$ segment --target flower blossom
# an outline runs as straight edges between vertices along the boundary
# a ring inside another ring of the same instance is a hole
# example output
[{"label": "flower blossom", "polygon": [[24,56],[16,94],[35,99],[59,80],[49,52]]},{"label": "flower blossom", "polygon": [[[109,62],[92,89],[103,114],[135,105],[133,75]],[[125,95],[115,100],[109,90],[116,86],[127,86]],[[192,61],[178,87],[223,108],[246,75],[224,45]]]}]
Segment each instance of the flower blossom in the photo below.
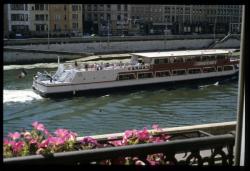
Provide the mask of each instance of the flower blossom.
[{"label": "flower blossom", "polygon": [[36,121],[37,122],[33,122],[32,125],[36,130],[43,131],[45,130],[45,128],[43,124],[39,123]]},{"label": "flower blossom", "polygon": [[61,138],[65,140],[66,141],[71,140],[75,140],[77,136],[77,134],[66,129],[58,129],[54,132],[56,136]]},{"label": "flower blossom", "polygon": [[150,135],[147,129],[145,127],[144,129],[137,132],[137,136],[139,139],[139,140],[144,142],[148,140],[149,140],[150,136]]},{"label": "flower blossom", "polygon": [[16,132],[14,133],[9,133],[8,136],[9,137],[14,140],[19,139],[21,135],[20,133]]},{"label": "flower blossom", "polygon": [[48,140],[48,144],[55,145],[61,145],[65,143],[64,139],[59,137],[49,137]]},{"label": "flower blossom", "polygon": [[12,144],[13,152],[16,153],[20,152],[24,146],[24,142],[18,141],[20,142],[16,142],[12,143],[14,142],[10,143]]},{"label": "flower blossom", "polygon": [[97,145],[97,141],[93,138],[89,137],[85,137],[80,141],[85,144],[91,143],[89,144]]}]

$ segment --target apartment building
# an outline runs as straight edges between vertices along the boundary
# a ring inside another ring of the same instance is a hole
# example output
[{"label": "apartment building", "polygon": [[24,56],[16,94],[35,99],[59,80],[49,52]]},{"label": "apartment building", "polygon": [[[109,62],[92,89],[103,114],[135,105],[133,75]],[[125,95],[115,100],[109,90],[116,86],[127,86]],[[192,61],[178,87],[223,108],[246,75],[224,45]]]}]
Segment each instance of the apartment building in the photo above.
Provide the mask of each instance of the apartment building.
[{"label": "apartment building", "polygon": [[129,25],[129,21],[130,15],[129,17],[130,10],[129,5],[125,4],[85,4],[83,5],[84,9],[84,13],[83,11],[84,17],[84,32],[86,33],[93,34],[93,33],[101,35],[106,35],[109,33],[107,32],[114,34],[112,35],[126,34],[128,33]]},{"label": "apartment building", "polygon": [[3,29],[4,31],[4,37],[8,37],[9,32],[8,25],[8,8],[7,4],[4,4],[4,17],[3,15],[4,21]]},{"label": "apartment building", "polygon": [[83,30],[82,29],[82,5],[76,4],[49,4],[49,17],[50,17],[49,21],[50,21],[49,25],[51,34],[70,34],[77,35],[81,34]]},{"label": "apartment building", "polygon": [[82,34],[83,30],[82,23],[82,4],[6,4],[4,7],[4,21],[5,19],[4,26],[5,30],[6,28],[5,34],[18,34],[38,36],[44,36],[48,35],[48,31],[52,35],[78,35]]},{"label": "apartment building", "polygon": [[30,28],[30,13],[28,4],[6,4],[4,7],[4,26],[5,24],[4,28],[8,30],[5,31],[6,34],[25,34],[29,32]]},{"label": "apartment building", "polygon": [[[140,22],[140,28],[144,28],[144,32],[147,34],[179,34],[202,33],[226,33],[230,32],[235,33],[240,33],[241,13],[241,6],[237,5],[131,5],[131,18],[137,18]],[[142,30],[139,31],[142,32]]]},{"label": "apartment building", "polygon": [[29,4],[30,14],[30,32],[35,35],[37,36],[42,35],[48,34],[48,25],[49,17],[48,4]]}]

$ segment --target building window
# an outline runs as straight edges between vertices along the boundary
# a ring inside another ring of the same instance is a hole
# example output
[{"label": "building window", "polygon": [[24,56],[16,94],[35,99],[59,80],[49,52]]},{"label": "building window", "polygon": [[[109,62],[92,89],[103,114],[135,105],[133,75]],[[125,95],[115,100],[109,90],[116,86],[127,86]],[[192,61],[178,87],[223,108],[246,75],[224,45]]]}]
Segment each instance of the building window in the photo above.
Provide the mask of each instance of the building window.
[{"label": "building window", "polygon": [[117,15],[117,20],[120,21],[121,19],[121,15]]},{"label": "building window", "polygon": [[72,14],[72,19],[74,20],[78,20],[78,14]]},{"label": "building window", "polygon": [[121,9],[121,5],[118,4],[117,6],[117,10],[120,11]]},{"label": "building window", "polygon": [[11,14],[11,20],[14,21],[28,21],[28,14]]},{"label": "building window", "polygon": [[78,11],[78,5],[72,5],[72,11]]},{"label": "building window", "polygon": [[97,5],[94,5],[94,10],[97,11]]},{"label": "building window", "polygon": [[102,12],[100,15],[100,19],[103,20],[104,20],[104,14]]},{"label": "building window", "polygon": [[60,19],[60,15],[56,15],[55,18],[56,21],[59,21]]},{"label": "building window", "polygon": [[78,23],[72,23],[72,26],[73,30],[77,30],[78,28]]},{"label": "building window", "polygon": [[110,20],[111,18],[111,14],[109,13],[107,13],[107,20]]},{"label": "building window", "polygon": [[29,29],[27,25],[12,25],[11,28],[11,30],[17,33],[28,31]]},{"label": "building window", "polygon": [[88,13],[87,16],[87,20],[92,20],[91,13]]},{"label": "building window", "polygon": [[94,14],[94,21],[97,21],[98,19],[98,18],[97,14]]},{"label": "building window", "polygon": [[[11,10],[24,10],[24,4],[11,4],[10,8],[11,6]],[[27,4],[26,3],[26,5],[27,5]]]},{"label": "building window", "polygon": [[66,11],[67,10],[67,6],[65,4],[64,6],[64,11]]},{"label": "building window", "polygon": [[127,5],[124,5],[124,11],[125,11],[129,10],[127,9]]},{"label": "building window", "polygon": [[87,5],[87,10],[90,11],[91,11],[91,5]]},{"label": "building window", "polygon": [[128,18],[128,14],[126,12],[124,15],[124,20],[127,20]]},{"label": "building window", "polygon": [[107,6],[107,10],[110,10],[111,8],[109,4]]}]

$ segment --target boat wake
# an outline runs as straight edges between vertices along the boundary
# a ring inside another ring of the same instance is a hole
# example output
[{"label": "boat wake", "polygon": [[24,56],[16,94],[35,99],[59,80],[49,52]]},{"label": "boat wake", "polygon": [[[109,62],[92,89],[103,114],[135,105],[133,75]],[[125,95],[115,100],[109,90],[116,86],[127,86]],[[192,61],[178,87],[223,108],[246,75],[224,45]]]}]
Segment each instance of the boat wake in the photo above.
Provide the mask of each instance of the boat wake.
[{"label": "boat wake", "polygon": [[42,97],[34,92],[30,89],[26,89],[24,90],[3,90],[3,101],[4,103],[13,102],[20,102],[20,103],[34,100],[38,100],[43,99]]},{"label": "boat wake", "polygon": [[214,84],[204,85],[198,87],[202,89],[203,88],[205,88],[213,86],[219,86],[219,81],[215,82]]},{"label": "boat wake", "polygon": [[23,65],[4,65],[3,69],[6,70],[22,69],[27,69],[42,68],[55,68],[59,65],[56,63],[36,63],[38,64]]}]

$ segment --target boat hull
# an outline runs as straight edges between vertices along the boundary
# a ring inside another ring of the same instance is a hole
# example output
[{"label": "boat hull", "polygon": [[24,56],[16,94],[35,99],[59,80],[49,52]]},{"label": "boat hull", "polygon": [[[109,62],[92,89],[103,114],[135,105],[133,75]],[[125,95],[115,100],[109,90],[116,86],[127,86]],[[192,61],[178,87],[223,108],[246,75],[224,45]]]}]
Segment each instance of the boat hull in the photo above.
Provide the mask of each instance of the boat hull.
[{"label": "boat hull", "polygon": [[191,87],[196,88],[200,85],[212,84],[219,81],[219,85],[230,81],[237,81],[238,79],[238,71],[232,74],[219,76],[200,78],[183,80],[179,80],[162,82],[158,82],[143,84],[125,85],[123,86],[99,88],[94,89],[80,90],[75,91],[75,90],[56,92],[43,92],[39,91],[36,87],[33,86],[33,90],[37,93],[41,95],[42,97],[61,98],[72,96],[82,96],[103,95],[111,93],[120,92],[118,93],[127,92],[125,93],[130,92],[141,90],[156,90],[160,88],[173,89],[177,88],[178,87]]}]

